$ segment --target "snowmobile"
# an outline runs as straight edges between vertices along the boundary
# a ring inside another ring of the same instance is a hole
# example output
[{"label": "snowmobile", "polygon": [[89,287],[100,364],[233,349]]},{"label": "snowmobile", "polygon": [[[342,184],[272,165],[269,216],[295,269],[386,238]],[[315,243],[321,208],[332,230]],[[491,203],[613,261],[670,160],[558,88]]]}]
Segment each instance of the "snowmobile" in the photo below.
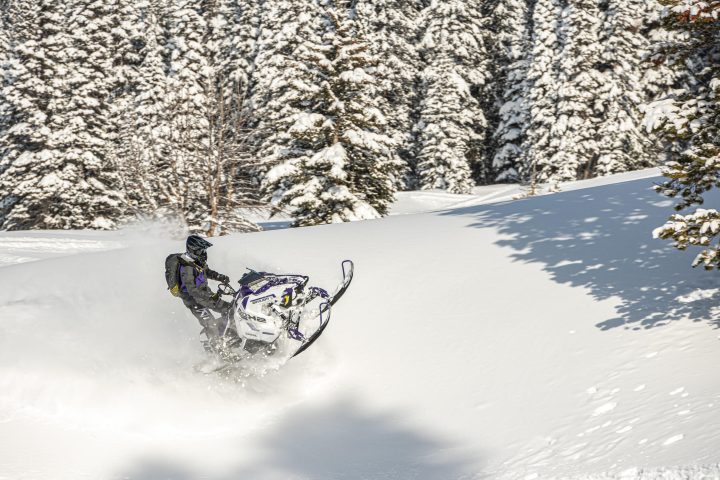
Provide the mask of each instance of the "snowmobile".
[{"label": "snowmobile", "polygon": [[322,335],[330,320],[331,308],[346,292],[353,278],[354,264],[350,259],[341,263],[343,278],[332,293],[320,287],[309,286],[309,276],[290,274],[276,274],[251,270],[238,281],[240,287],[236,290],[226,283],[219,287],[220,294],[232,297],[231,307],[220,327],[220,339],[215,350],[223,362],[219,368],[225,368],[251,357],[276,355],[280,350],[289,358],[295,357],[307,349]]}]

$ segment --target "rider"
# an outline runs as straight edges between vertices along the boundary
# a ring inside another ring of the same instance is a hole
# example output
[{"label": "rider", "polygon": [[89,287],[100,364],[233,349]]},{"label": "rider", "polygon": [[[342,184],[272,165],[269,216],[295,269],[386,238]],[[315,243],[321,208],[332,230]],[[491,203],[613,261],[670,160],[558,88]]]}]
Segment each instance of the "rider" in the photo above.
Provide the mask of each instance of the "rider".
[{"label": "rider", "polygon": [[219,340],[220,332],[220,325],[217,319],[212,315],[211,310],[221,313],[224,319],[230,308],[230,304],[220,298],[220,293],[213,293],[208,285],[208,278],[226,284],[230,281],[227,276],[214,271],[207,266],[207,249],[213,245],[198,235],[190,235],[186,241],[186,251],[180,258],[180,273],[181,297],[185,305],[198,320],[203,328],[203,330],[211,345]]}]

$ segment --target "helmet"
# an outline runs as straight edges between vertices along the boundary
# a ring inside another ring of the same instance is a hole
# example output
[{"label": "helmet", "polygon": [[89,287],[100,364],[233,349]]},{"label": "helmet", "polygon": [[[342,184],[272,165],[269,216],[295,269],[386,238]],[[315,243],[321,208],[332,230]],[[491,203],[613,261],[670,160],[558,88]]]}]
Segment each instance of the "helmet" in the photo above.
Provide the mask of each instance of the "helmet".
[{"label": "helmet", "polygon": [[195,260],[203,264],[207,261],[207,248],[211,247],[212,244],[198,235],[192,235],[187,238],[186,243],[186,250],[189,256]]}]

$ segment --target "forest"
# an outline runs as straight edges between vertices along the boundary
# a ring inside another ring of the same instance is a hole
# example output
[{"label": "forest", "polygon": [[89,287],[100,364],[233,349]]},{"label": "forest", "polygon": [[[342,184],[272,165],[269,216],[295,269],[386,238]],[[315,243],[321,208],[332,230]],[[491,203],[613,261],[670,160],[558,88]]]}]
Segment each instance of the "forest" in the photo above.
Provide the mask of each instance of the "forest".
[{"label": "forest", "polygon": [[[132,218],[178,218],[192,231],[213,235],[259,228],[245,218],[248,209],[260,208],[291,215],[298,226],[377,218],[386,214],[397,190],[438,189],[464,194],[477,185],[508,182],[555,184],[666,164],[688,152],[703,114],[714,116],[714,70],[717,2],[623,0],[0,0],[0,229],[112,229]],[[684,188],[670,182],[663,191],[677,195]]]}]

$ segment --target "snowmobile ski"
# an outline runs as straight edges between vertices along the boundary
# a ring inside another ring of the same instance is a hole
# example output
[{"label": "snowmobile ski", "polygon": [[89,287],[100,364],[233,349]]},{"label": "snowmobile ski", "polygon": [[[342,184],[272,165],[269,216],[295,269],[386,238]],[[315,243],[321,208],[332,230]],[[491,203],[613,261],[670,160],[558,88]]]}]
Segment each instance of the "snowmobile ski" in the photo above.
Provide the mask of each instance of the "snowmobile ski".
[{"label": "snowmobile ski", "polygon": [[353,278],[354,270],[354,263],[350,260],[344,260],[342,263],[343,276],[343,280],[336,290],[336,291],[331,294],[330,299],[330,306],[334,305],[344,294],[347,290]]},{"label": "snowmobile ski", "polygon": [[[299,349],[295,352],[291,358],[295,357],[310,347],[314,342],[318,340],[328,325],[330,318],[330,307],[334,305],[344,294],[347,290],[353,278],[354,270],[354,263],[350,260],[346,260],[342,262],[343,275],[343,279],[336,289],[320,307],[319,313],[321,322],[321,326],[309,337],[305,340]],[[325,316],[324,321],[322,316]]]}]

